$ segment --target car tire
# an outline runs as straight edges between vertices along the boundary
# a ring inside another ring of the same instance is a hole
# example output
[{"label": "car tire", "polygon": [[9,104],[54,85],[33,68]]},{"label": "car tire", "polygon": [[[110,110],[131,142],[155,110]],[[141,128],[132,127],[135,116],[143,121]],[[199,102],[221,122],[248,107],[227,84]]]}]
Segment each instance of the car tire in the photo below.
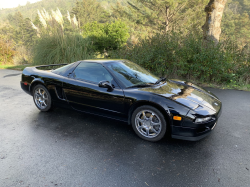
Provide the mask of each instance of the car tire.
[{"label": "car tire", "polygon": [[160,140],[165,136],[167,129],[167,124],[165,118],[161,112],[157,109],[154,107],[147,105],[143,105],[145,106],[138,107],[133,113],[131,119],[132,121],[132,125],[133,129],[138,136],[143,139],[148,141],[155,142]]},{"label": "car tire", "polygon": [[45,112],[50,111],[52,108],[51,96],[49,92],[45,86],[39,84],[35,86],[33,90],[33,99],[36,106],[40,111]]}]

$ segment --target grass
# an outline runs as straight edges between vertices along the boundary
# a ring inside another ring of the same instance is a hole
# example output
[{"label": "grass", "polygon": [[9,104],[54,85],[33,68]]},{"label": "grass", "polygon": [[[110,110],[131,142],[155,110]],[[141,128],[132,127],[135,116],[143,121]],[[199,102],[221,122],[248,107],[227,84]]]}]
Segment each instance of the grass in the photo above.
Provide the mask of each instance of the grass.
[{"label": "grass", "polygon": [[32,66],[32,64],[19,65],[7,64],[3,64],[5,65],[0,64],[0,69],[7,69],[16,70],[23,71],[23,69],[29,66]]},{"label": "grass", "polygon": [[[250,91],[250,84],[242,85],[244,84],[237,84],[239,85],[231,83],[229,84],[219,84],[221,85],[214,83],[205,83],[197,82],[196,84],[199,86],[204,87],[208,87],[220,89],[228,89],[237,90],[246,91]],[[194,82],[196,81],[192,81],[190,82]]]},{"label": "grass", "polygon": [[93,52],[92,47],[91,41],[88,39],[83,38],[81,35],[77,34],[73,35],[72,34],[62,35],[64,36],[53,34],[55,35],[49,36],[51,35],[47,35],[39,39],[36,44],[33,48],[33,60],[34,64],[38,65],[42,64],[43,65],[55,64],[68,63],[74,62],[79,60],[90,59],[95,57],[95,53]]}]

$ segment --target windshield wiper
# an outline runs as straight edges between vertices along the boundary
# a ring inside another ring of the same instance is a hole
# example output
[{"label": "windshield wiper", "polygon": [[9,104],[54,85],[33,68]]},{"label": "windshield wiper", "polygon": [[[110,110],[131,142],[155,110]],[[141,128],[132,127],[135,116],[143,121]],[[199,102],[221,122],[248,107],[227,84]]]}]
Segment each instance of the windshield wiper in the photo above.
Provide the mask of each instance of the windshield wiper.
[{"label": "windshield wiper", "polygon": [[161,82],[167,80],[165,79],[167,78],[163,77],[161,78],[154,83],[155,85],[160,83]]},{"label": "windshield wiper", "polygon": [[134,85],[126,88],[130,88],[143,87],[147,87],[152,85],[149,84],[140,84],[138,85]]}]

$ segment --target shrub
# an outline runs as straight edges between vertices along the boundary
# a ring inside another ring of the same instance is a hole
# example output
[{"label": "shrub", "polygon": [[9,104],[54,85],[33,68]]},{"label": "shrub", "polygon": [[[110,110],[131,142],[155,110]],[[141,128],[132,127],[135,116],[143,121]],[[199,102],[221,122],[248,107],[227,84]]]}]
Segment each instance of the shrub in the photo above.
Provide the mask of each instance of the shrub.
[{"label": "shrub", "polygon": [[16,51],[15,56],[13,58],[13,64],[16,65],[27,64],[31,62],[32,61],[32,57],[30,49],[22,45],[23,46],[16,46],[16,50],[15,48]]},{"label": "shrub", "polygon": [[0,36],[0,63],[6,64],[7,63],[12,63],[13,61],[13,56],[15,55],[15,51],[13,50],[14,46],[14,42],[10,40],[3,38],[5,37]]},{"label": "shrub", "polygon": [[48,35],[44,36],[37,41],[36,45],[34,45],[33,52],[34,56],[33,59],[33,63],[36,64],[48,64],[69,63],[81,60],[95,57],[94,56],[94,54],[91,50],[91,47],[90,42],[86,39],[85,39],[80,35],[73,35],[67,34],[69,35],[51,35],[53,36]]},{"label": "shrub", "polygon": [[172,33],[168,35],[156,35],[150,38],[141,40],[138,44],[126,46],[119,50],[114,51],[109,51],[109,58],[122,58],[131,60],[143,66],[147,69],[156,74],[169,77],[189,79],[197,79],[204,82],[228,83],[231,81],[244,81],[244,83],[249,82],[249,72],[250,68],[247,64],[247,55],[243,54],[241,49],[237,47],[236,43],[228,41],[224,41],[215,47],[214,43],[204,43],[202,37],[203,36],[192,35],[182,36],[177,33]]},{"label": "shrub", "polygon": [[[79,24],[75,16],[71,19],[69,11],[66,18],[63,17],[59,9],[55,10],[57,11],[52,11],[52,15],[48,15],[50,14],[44,10],[38,11],[38,15],[40,23],[42,24],[38,27],[32,24],[33,28],[37,31],[37,34],[39,38],[36,42],[32,49],[33,53],[33,64],[48,64],[69,63],[80,60],[88,58],[92,58],[95,56],[93,52],[93,48],[88,38],[84,38],[80,35]],[[65,30],[65,26],[67,26],[66,32]],[[64,20],[68,23],[66,25]]]},{"label": "shrub", "polygon": [[103,54],[104,50],[108,50],[112,49],[114,50],[118,49],[124,45],[127,41],[129,37],[128,29],[125,23],[124,23],[120,21],[116,21],[112,23],[101,24],[96,22],[88,23],[83,27],[83,36],[85,37],[89,37],[91,41],[92,41],[96,51],[102,52]]}]

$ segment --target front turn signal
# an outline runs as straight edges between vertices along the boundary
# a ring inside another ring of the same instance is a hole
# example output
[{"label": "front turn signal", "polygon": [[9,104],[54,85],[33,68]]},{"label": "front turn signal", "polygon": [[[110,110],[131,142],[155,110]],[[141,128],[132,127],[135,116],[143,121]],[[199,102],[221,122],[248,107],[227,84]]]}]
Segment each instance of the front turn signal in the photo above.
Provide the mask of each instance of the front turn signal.
[{"label": "front turn signal", "polygon": [[173,119],[179,121],[183,120],[182,119],[182,117],[178,116],[174,116]]}]

